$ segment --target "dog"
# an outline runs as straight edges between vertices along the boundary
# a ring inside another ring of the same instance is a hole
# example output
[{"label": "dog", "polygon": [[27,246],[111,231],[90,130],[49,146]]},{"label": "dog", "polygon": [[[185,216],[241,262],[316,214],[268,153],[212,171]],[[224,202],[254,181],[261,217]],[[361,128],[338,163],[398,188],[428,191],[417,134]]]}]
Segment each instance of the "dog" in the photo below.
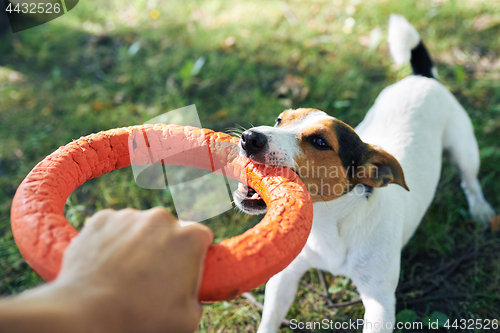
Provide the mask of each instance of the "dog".
[{"label": "dog", "polygon": [[[238,148],[239,154],[256,162],[276,167],[288,167],[296,172],[309,190],[314,209],[313,226],[306,244],[301,252],[288,267],[271,278],[266,285],[264,309],[258,333],[276,332],[293,301],[301,277],[307,270],[314,268],[349,277],[356,286],[365,309],[363,332],[392,332],[395,324],[396,287],[399,279],[401,250],[414,233],[434,197],[440,175],[442,153],[446,151],[459,172],[471,215],[477,222],[485,223],[496,213],[485,199],[477,177],[480,165],[478,149],[471,121],[464,109],[453,96],[437,79],[435,67],[417,31],[401,16],[392,15],[389,21],[389,41],[391,54],[398,65],[410,60],[414,74],[384,89],[380,94],[362,122],[355,129],[317,109],[286,110],[279,115],[274,126],[261,126],[252,128],[242,133]],[[265,204],[254,190],[241,184],[233,195],[236,205],[243,211],[250,214],[260,214],[266,211]]]}]

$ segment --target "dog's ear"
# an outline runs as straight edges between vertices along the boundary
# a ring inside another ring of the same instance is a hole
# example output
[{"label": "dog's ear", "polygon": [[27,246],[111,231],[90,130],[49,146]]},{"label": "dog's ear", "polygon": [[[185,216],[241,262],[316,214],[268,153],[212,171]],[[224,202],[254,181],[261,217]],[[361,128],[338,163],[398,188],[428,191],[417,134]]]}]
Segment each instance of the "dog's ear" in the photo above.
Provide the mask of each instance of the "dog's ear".
[{"label": "dog's ear", "polygon": [[391,183],[400,185],[408,191],[410,191],[405,181],[403,169],[396,158],[378,146],[372,145],[368,145],[369,149],[365,153],[361,160],[361,164],[358,166],[354,175],[355,181],[373,187],[384,187]]},{"label": "dog's ear", "polygon": [[377,146],[364,143],[350,126],[342,122],[337,120],[334,127],[338,143],[338,154],[341,160],[342,164],[347,170],[351,180],[355,185],[360,183],[375,187],[383,187],[392,183],[397,184],[409,191],[404,178],[404,174],[401,166],[394,156]]}]

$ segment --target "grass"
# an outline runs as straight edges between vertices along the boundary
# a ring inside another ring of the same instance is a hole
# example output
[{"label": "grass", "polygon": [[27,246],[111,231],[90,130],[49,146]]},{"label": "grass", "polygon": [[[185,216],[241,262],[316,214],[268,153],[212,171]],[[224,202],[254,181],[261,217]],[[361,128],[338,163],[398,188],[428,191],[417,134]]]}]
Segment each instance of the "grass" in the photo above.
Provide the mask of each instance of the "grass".
[{"label": "grass", "polygon": [[[154,1],[104,2],[86,0],[62,17],[47,24],[17,34],[5,33],[0,39],[0,294],[17,293],[43,282],[23,260],[16,248],[10,229],[10,207],[15,190],[27,173],[44,157],[59,147],[81,136],[107,129],[142,123],[164,112],[192,104],[196,105],[203,126],[220,132],[239,125],[245,127],[273,123],[275,116],[285,108],[302,106],[319,108],[355,126],[361,120],[381,89],[411,73],[410,67],[396,68],[391,61],[386,40],[376,43],[375,37],[379,28],[385,36],[389,13],[399,13],[408,18],[420,32],[437,65],[441,80],[454,94],[470,114],[481,151],[482,165],[480,177],[486,196],[495,207],[500,208],[500,148],[497,143],[500,126],[500,16],[495,0],[453,1],[345,1],[226,1],[219,0],[158,3]],[[401,321],[443,315],[451,319],[500,318],[500,241],[497,236],[482,230],[471,221],[457,175],[445,160],[436,197],[417,232],[403,252],[397,311]],[[148,208],[159,205],[174,209],[169,191],[142,189],[136,186],[130,168],[110,173],[84,184],[69,198],[66,209],[68,220],[80,228],[86,217],[103,208]],[[362,304],[332,309],[327,307],[316,271],[308,271],[303,278],[295,301],[287,317],[305,321],[316,321],[325,318],[342,321],[363,316]],[[255,332],[262,312],[242,298],[206,306],[199,332]],[[219,240],[241,233],[259,220],[231,211],[207,221]],[[358,299],[355,288],[347,279],[326,274],[325,278],[333,303]],[[288,74],[298,92],[278,91]],[[197,75],[191,75],[194,64],[201,56],[207,60]],[[262,303],[264,289],[262,285],[252,293]],[[153,9],[158,9],[159,19],[149,17]],[[284,326],[280,332],[292,331]]]}]

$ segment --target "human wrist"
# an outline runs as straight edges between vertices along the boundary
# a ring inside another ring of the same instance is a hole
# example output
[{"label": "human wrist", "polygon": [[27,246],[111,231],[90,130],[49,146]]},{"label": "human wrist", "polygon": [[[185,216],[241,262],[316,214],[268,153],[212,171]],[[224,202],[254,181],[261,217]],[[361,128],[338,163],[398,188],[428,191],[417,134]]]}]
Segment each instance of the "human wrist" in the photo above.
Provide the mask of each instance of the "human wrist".
[{"label": "human wrist", "polygon": [[[82,287],[58,281],[44,285],[4,299],[0,301],[0,331],[4,332],[19,333],[23,332],[56,333],[60,332],[85,333],[89,332],[96,333],[107,333],[120,332],[115,321],[101,310],[104,305],[100,300],[103,293],[94,289],[88,290]],[[106,316],[106,320],[97,320],[101,316]]]},{"label": "human wrist", "polygon": [[84,333],[123,333],[127,332],[119,313],[120,303],[114,289],[107,288],[105,284],[100,283],[97,281],[90,281],[81,277],[77,278],[68,276],[64,279],[57,279],[53,284],[53,290],[54,296],[59,300],[61,305],[70,307],[69,315],[74,318],[79,327],[75,327],[71,332]]},{"label": "human wrist", "polygon": [[0,301],[0,331],[10,332],[14,333],[21,332],[69,332],[84,332],[82,325],[80,325],[80,315],[74,306],[69,302],[64,301],[59,292],[53,285],[47,284],[32,290],[8,297]]}]

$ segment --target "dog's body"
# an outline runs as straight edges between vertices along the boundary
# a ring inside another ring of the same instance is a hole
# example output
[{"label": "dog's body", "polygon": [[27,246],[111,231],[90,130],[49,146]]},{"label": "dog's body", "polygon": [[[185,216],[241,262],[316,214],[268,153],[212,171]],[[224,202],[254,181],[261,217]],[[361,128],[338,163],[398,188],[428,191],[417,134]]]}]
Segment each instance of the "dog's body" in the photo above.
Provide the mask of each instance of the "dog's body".
[{"label": "dog's body", "polygon": [[[349,277],[357,287],[365,308],[365,332],[391,332],[395,321],[395,292],[399,277],[401,250],[413,234],[433,199],[440,175],[442,154],[445,149],[459,170],[471,214],[477,220],[484,222],[495,213],[484,198],[477,177],[479,166],[478,147],[474,136],[472,124],[466,112],[447,89],[434,78],[415,75],[408,77],[387,88],[381,93],[363,121],[355,130],[360,139],[355,138],[346,125],[320,111],[307,109],[284,112],[278,119],[277,127],[259,126],[243,134],[241,142],[241,154],[259,162],[298,169],[306,165],[310,169],[330,164],[346,172],[337,177],[327,177],[324,171],[321,179],[299,174],[307,186],[315,185],[316,192],[310,190],[314,205],[313,226],[306,245],[298,256],[289,266],[268,281],[263,315],[258,333],[276,332],[293,301],[300,278],[310,267]],[[393,17],[391,23],[405,39],[409,36],[414,39],[416,31],[401,17]],[[240,192],[239,199],[235,193],[235,201],[245,212],[258,213],[249,200],[243,200]],[[424,68],[429,77],[433,74],[432,63],[424,62],[419,65],[412,57],[414,71]],[[349,168],[351,158],[355,170],[362,168],[367,175],[355,175]],[[393,49],[398,42],[392,41],[391,50],[396,61],[398,51]],[[404,51],[416,50],[415,41],[412,42]],[[329,194],[322,193],[324,183],[330,187]],[[338,194],[332,193],[331,188],[342,189]],[[385,187],[389,182],[401,185]],[[373,166],[377,169],[375,174],[369,172]],[[417,34],[418,47],[423,47]]]}]

